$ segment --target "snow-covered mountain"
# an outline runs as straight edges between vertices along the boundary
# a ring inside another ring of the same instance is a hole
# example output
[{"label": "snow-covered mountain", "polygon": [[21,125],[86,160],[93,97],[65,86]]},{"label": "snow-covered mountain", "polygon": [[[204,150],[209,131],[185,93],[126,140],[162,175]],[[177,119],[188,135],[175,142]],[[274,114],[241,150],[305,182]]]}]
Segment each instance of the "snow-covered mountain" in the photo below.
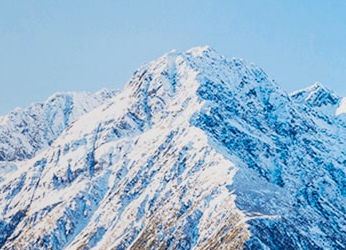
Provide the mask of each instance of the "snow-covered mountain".
[{"label": "snow-covered mountain", "polygon": [[95,93],[77,92],[57,93],[48,98],[44,103],[36,103],[32,104],[26,109],[17,108],[8,115],[0,117],[0,162],[5,161],[22,160],[32,158],[39,151],[49,146],[68,126],[84,114],[99,106],[109,99],[115,96],[117,91],[104,89]]},{"label": "snow-covered mountain", "polygon": [[31,158],[13,154],[10,162],[3,162],[0,189],[0,249],[231,249],[346,249],[346,137],[345,100],[319,84],[288,95],[258,67],[242,60],[225,58],[208,47],[197,47],[182,53],[172,52],[139,68],[122,91],[100,106],[75,116],[74,122],[57,130],[54,138],[43,144],[46,148]]}]

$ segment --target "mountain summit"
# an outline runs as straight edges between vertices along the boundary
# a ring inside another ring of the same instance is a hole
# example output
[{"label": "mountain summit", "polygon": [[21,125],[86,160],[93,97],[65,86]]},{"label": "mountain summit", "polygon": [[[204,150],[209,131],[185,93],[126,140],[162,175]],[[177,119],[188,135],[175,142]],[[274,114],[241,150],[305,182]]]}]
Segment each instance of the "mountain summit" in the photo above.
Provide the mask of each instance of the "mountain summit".
[{"label": "mountain summit", "polygon": [[[181,54],[173,51],[138,69],[120,93],[108,95],[107,101],[73,117],[74,121],[64,125],[36,151],[27,155],[13,149],[9,140],[3,140],[1,149],[0,216],[0,249],[197,249],[345,249],[346,225],[346,119],[337,111],[345,107],[343,99],[319,84],[289,95],[270,79],[260,67],[242,60],[223,57],[209,47],[196,47]],[[73,112],[73,106],[59,107],[56,114]],[[6,131],[8,118],[1,118],[0,131]],[[46,138],[39,133],[31,133],[28,138]],[[48,121],[42,131],[53,129]],[[12,130],[7,130],[10,137],[18,138]],[[27,127],[26,117],[23,121],[23,130]],[[45,108],[50,111],[50,101]]]}]

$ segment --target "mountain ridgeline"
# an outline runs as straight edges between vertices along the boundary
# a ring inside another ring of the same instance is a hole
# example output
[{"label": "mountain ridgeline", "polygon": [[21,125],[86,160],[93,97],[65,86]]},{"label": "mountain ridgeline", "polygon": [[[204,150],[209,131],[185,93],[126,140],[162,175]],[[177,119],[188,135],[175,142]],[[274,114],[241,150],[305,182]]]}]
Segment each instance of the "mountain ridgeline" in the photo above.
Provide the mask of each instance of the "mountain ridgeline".
[{"label": "mountain ridgeline", "polygon": [[173,51],[139,68],[121,92],[105,90],[94,94],[71,93],[54,95],[43,104],[34,104],[24,110],[16,110],[0,119],[0,249],[112,249],[116,250],[141,249],[346,249],[346,100],[320,84],[288,94],[260,68],[243,60],[223,57],[209,47],[197,47],[180,54]]}]

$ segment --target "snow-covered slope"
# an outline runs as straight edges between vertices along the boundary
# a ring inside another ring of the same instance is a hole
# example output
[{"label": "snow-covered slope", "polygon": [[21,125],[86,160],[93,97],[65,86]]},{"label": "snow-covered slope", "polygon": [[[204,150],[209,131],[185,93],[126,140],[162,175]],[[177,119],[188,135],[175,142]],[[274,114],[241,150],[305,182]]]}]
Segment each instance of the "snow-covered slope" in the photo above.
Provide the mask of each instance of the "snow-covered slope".
[{"label": "snow-covered slope", "polygon": [[104,89],[92,94],[84,92],[78,93],[79,92],[57,93],[48,98],[44,103],[34,103],[25,109],[17,108],[8,115],[0,117],[0,161],[8,161],[28,159],[33,157],[39,151],[47,147],[72,123],[82,115],[99,106],[109,99],[115,96],[116,91]]},{"label": "snow-covered slope", "polygon": [[0,247],[6,249],[244,249],[345,249],[346,225],[346,120],[324,109],[324,105],[331,105],[337,109],[342,101],[338,96],[315,93],[316,86],[288,95],[258,67],[242,60],[224,58],[208,47],[197,47],[182,53],[171,52],[139,69],[121,92],[106,103],[83,115],[61,133],[50,146],[31,159],[12,163],[5,166],[8,170],[0,187]]},{"label": "snow-covered slope", "polygon": [[336,115],[341,115],[346,114],[346,98],[343,98],[340,102],[340,104],[336,111]]}]

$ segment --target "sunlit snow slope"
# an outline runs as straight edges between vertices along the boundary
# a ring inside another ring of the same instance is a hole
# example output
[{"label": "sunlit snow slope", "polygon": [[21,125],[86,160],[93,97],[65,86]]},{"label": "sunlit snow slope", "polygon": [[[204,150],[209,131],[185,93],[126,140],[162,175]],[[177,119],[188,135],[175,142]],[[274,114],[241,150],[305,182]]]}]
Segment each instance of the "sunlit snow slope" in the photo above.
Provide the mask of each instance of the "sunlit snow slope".
[{"label": "sunlit snow slope", "polygon": [[[64,125],[46,123],[45,129],[57,131],[41,144],[39,153],[22,154],[21,150],[7,150],[13,146],[4,139],[0,153],[4,160],[1,167],[0,198],[0,249],[214,249],[346,249],[346,146],[346,120],[342,113],[343,99],[320,84],[288,95],[258,67],[242,60],[224,58],[208,47],[197,47],[182,53],[171,52],[139,69],[121,92],[112,96],[103,105],[81,112],[78,108],[72,122]],[[7,129],[9,117],[1,119],[0,131]],[[8,137],[16,139],[24,132],[10,131]],[[66,111],[57,110],[62,118]],[[23,118],[23,131],[28,122]],[[38,138],[45,138],[44,133],[38,133]],[[51,107],[47,101],[46,110]],[[20,144],[25,149],[27,144]]]}]

